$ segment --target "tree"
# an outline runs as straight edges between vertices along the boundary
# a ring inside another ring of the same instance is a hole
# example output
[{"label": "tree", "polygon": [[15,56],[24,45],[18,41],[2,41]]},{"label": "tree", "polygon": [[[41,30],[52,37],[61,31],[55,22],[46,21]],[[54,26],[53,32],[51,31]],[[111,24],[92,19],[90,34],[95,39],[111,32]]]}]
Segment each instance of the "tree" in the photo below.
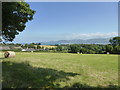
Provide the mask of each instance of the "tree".
[{"label": "tree", "polygon": [[26,44],[22,47],[27,48],[28,48],[28,44]]},{"label": "tree", "polygon": [[41,49],[41,46],[39,45],[37,45],[37,49]]},{"label": "tree", "polygon": [[33,15],[35,14],[35,11],[31,9],[30,8],[29,4],[28,4],[25,2],[2,2],[2,38],[6,41],[13,41],[15,37],[15,36],[19,34],[19,32],[21,32],[25,29],[26,25],[25,25],[28,21],[33,19]]},{"label": "tree", "polygon": [[35,48],[35,45],[32,43],[28,45],[28,48]]},{"label": "tree", "polygon": [[108,41],[114,46],[119,45],[120,45],[120,37],[113,37],[113,38]]},{"label": "tree", "polygon": [[76,44],[72,44],[74,45],[70,45],[70,52],[74,53],[79,52],[80,52],[80,46]]},{"label": "tree", "polygon": [[62,46],[58,45],[56,48],[56,51],[62,51]]},{"label": "tree", "polygon": [[118,54],[120,54],[120,46],[118,45],[116,45],[113,50],[113,53]]},{"label": "tree", "polygon": [[120,37],[118,35],[117,37],[113,37],[113,38],[109,40],[111,44],[113,47],[112,53],[116,54],[120,54]]},{"label": "tree", "polygon": [[36,44],[39,45],[41,45],[41,43]]},{"label": "tree", "polygon": [[113,50],[113,46],[111,45],[106,45],[106,52],[110,52],[110,54]]}]

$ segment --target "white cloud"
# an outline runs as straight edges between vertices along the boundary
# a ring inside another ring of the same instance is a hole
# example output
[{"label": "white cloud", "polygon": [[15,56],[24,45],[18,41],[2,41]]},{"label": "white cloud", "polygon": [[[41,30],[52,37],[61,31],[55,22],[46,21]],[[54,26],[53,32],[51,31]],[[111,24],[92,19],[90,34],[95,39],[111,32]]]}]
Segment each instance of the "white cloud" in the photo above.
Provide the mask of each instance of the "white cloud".
[{"label": "white cloud", "polygon": [[85,39],[98,38],[107,38],[111,37],[118,36],[118,33],[117,32],[113,32],[105,33],[98,32],[96,33],[90,33],[84,34],[78,33],[74,33],[65,37],[67,39]]}]

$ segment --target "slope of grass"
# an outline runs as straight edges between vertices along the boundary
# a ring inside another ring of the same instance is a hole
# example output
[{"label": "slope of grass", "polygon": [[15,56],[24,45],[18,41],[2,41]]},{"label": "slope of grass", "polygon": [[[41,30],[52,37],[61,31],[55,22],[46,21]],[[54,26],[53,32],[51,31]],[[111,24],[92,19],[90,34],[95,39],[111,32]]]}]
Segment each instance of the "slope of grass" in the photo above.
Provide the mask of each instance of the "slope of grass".
[{"label": "slope of grass", "polygon": [[[40,47],[49,48],[56,48],[58,46],[48,45],[39,45]],[[35,45],[36,47],[38,46],[36,45]]]},{"label": "slope of grass", "polygon": [[16,87],[23,88],[21,87],[28,88],[54,88],[73,87],[114,87],[118,86],[118,56],[116,55],[88,54],[80,54],[60,53],[40,53],[18,52],[20,53],[16,53],[16,57],[14,58],[10,58],[4,59],[2,60],[3,72],[3,77],[2,84],[3,82],[3,87],[9,87],[18,88]]}]

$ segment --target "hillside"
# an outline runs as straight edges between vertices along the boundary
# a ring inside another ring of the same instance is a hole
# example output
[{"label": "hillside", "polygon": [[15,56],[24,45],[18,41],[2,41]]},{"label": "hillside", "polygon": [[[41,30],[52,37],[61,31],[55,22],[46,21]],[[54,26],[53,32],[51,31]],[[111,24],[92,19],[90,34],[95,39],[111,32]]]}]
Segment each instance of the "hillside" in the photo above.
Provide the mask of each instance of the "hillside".
[{"label": "hillside", "polygon": [[99,38],[97,39],[89,39],[85,40],[79,39],[69,40],[65,40],[53,41],[45,42],[41,42],[42,45],[49,45],[62,44],[109,44],[109,39],[111,38]]}]

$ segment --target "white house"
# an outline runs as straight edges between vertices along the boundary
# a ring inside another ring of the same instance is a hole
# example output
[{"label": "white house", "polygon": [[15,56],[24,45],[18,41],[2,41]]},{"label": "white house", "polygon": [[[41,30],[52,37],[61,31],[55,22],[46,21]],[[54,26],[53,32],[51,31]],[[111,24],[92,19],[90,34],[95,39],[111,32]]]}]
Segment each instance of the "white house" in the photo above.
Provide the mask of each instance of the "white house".
[{"label": "white house", "polygon": [[22,49],[22,51],[26,51],[26,49]]},{"label": "white house", "polygon": [[22,51],[35,51],[35,49],[33,48],[28,48],[26,49],[22,49]]}]

